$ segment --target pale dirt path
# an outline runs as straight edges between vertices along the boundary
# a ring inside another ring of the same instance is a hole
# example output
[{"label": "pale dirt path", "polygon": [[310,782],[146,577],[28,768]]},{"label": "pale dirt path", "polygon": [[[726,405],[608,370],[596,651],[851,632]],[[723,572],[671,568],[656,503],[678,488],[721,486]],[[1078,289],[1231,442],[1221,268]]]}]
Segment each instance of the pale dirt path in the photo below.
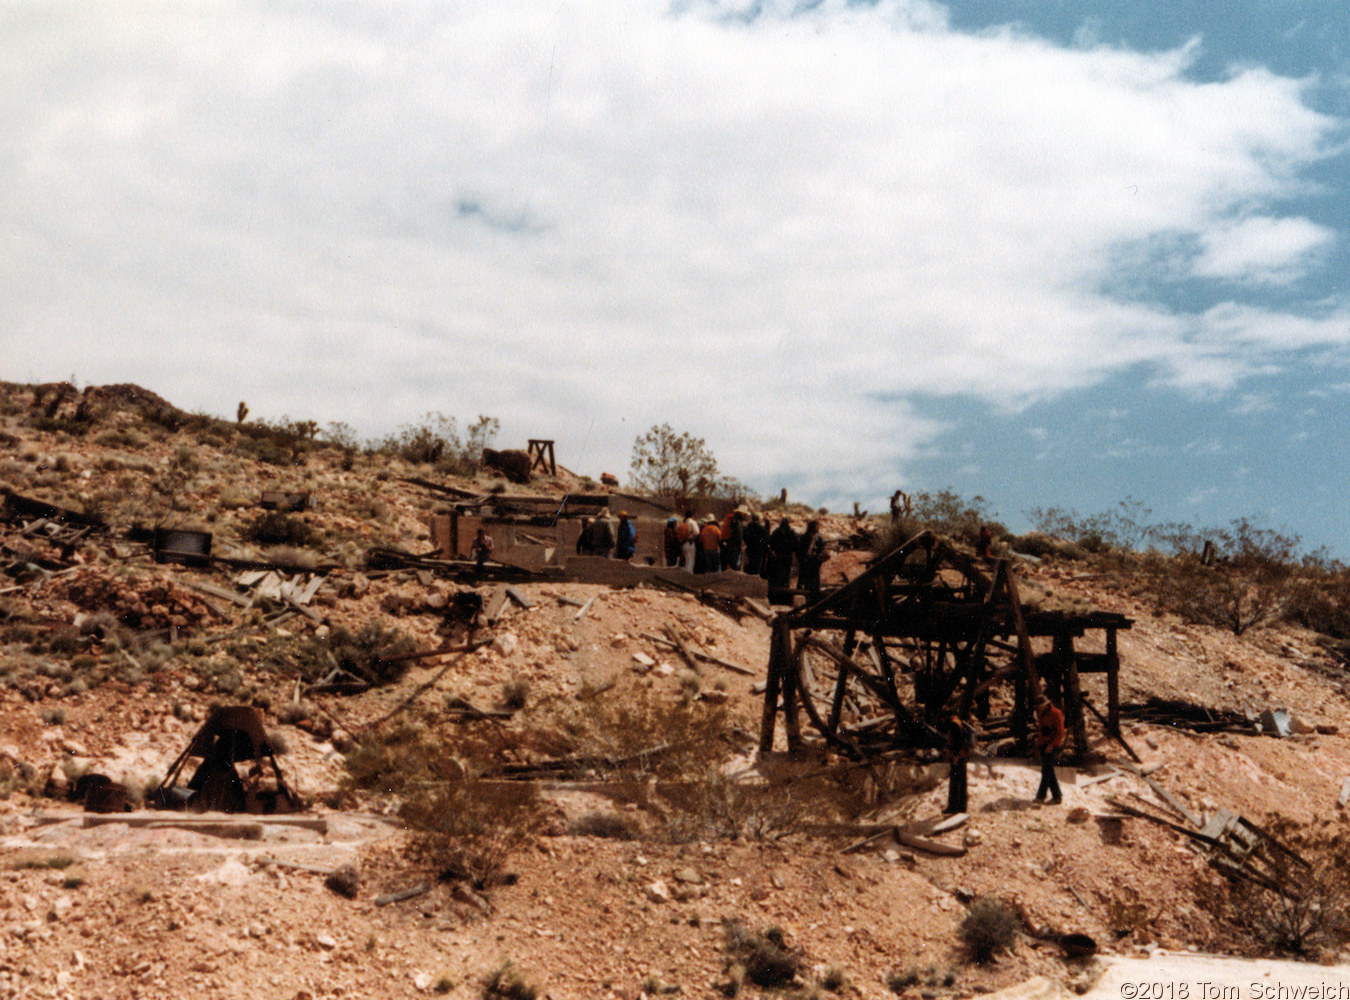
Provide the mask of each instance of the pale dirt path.
[{"label": "pale dirt path", "polygon": [[[1148,957],[1137,958],[1113,956],[1103,957],[1104,971],[1087,992],[1080,994],[1088,1000],[1350,1000],[1350,965],[1327,965],[1270,959],[1249,959],[1215,955],[1159,951]],[[1077,995],[1058,980],[1036,977],[988,996],[985,1000],[1063,1000]]]}]

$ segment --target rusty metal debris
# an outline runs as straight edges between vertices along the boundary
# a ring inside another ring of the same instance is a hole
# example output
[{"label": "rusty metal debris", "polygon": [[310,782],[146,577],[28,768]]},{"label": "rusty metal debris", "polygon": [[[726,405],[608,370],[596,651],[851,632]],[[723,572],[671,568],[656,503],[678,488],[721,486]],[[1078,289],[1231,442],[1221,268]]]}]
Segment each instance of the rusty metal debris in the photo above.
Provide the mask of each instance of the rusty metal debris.
[{"label": "rusty metal debris", "polygon": [[301,512],[314,506],[311,491],[263,490],[258,505],[263,509],[284,512]]},{"label": "rusty metal debris", "polygon": [[[230,812],[271,813],[298,811],[303,805],[298,797],[287,787],[276,759],[276,749],[266,734],[260,712],[251,706],[217,706],[171,766],[165,778],[152,794],[151,803],[156,808]],[[178,781],[188,762],[194,758],[201,760],[185,786],[179,786]],[[248,764],[242,777],[237,768],[238,764]]]},{"label": "rusty metal debris", "polygon": [[208,566],[211,562],[212,533],[187,529],[155,528],[153,537],[152,546],[155,563],[173,563],[195,567]]}]

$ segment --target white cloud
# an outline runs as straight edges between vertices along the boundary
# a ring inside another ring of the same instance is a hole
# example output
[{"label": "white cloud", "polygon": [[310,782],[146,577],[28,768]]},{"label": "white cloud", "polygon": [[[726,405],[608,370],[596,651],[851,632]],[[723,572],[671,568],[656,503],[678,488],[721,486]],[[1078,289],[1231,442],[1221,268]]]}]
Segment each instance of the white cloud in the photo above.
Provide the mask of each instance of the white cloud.
[{"label": "white cloud", "polygon": [[1202,251],[1194,264],[1196,275],[1220,279],[1283,284],[1296,280],[1319,253],[1328,249],[1335,237],[1332,231],[1305,218],[1250,217],[1226,226],[1215,227],[1202,234],[1200,240]]},{"label": "white cloud", "polygon": [[1144,54],[1089,44],[1069,50],[1012,30],[960,35],[935,3],[826,4],[792,17],[794,6],[634,3],[609,3],[355,6],[183,4],[9,8],[0,26],[0,161],[13,181],[0,192],[0,352],[16,360],[41,339],[40,376],[142,382],[183,405],[229,414],[242,396],[258,414],[345,420],[376,434],[428,410],[501,416],[505,438],[557,437],[561,461],[579,471],[625,471],[633,437],[658,421],[705,436],[725,467],[770,488],[789,478],[831,502],[890,493],[903,465],[946,428],[911,401],[919,394],[969,393],[1014,409],[1142,364],[1181,387],[1227,388],[1283,349],[1345,344],[1350,323],[1334,305],[1316,319],[1234,301],[1195,316],[1102,291],[1126,249],[1180,233],[1198,244],[1197,273],[1255,287],[1295,277],[1326,247],[1330,234],[1307,219],[1278,217],[1270,205],[1299,187],[1300,170],[1323,155],[1334,123],[1305,105],[1301,84],[1255,68],[1203,85],[1186,77],[1195,48]]}]

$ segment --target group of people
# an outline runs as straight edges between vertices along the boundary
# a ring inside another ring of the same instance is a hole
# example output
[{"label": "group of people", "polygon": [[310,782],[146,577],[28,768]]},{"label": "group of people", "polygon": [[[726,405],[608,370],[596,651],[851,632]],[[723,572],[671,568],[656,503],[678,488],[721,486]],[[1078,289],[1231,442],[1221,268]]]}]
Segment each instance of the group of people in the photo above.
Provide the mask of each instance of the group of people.
[{"label": "group of people", "polygon": [[818,521],[811,520],[802,534],[796,533],[787,517],[783,517],[771,532],[768,517],[737,507],[719,522],[711,513],[698,520],[690,509],[682,517],[670,516],[664,530],[663,550],[666,566],[682,566],[691,573],[712,573],[731,570],[765,578],[771,587],[790,587],[795,562],[799,588],[815,593],[820,592],[820,569],[826,558],[826,549]]},{"label": "group of people", "polygon": [[598,517],[586,517],[576,543],[576,554],[630,560],[636,552],[637,538],[635,522],[627,511],[620,511],[617,520],[607,511]]},{"label": "group of people", "polygon": [[[1062,710],[1045,694],[1038,699],[1036,710],[1037,728],[1035,744],[1040,759],[1041,779],[1035,798],[1036,803],[1062,804],[1062,795],[1055,770],[1065,738],[1065,720]],[[945,741],[945,755],[949,765],[948,803],[945,812],[951,814],[967,812],[967,763],[974,747],[974,733],[970,724],[953,711],[948,716],[943,729]]]}]

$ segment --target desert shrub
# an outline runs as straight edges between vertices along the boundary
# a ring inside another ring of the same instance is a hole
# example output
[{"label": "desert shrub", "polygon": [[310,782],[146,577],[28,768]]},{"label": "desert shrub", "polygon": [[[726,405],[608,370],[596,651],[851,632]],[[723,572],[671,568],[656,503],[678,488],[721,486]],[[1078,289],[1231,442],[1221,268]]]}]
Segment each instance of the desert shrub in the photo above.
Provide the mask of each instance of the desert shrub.
[{"label": "desert shrub", "polygon": [[1222,558],[1206,566],[1199,555],[1187,551],[1171,557],[1150,554],[1140,563],[1139,588],[1161,606],[1193,623],[1225,627],[1236,635],[1283,616],[1296,594],[1295,557],[1299,539],[1238,519],[1227,529],[1216,529],[1206,534],[1215,541]]},{"label": "desert shrub", "polygon": [[512,961],[508,959],[495,969],[488,973],[484,979],[482,995],[485,1000],[536,1000],[539,990],[534,984],[530,982]]},{"label": "desert shrub", "polygon": [[634,777],[682,777],[721,759],[723,745],[721,738],[728,728],[726,709],[722,706],[668,699],[649,684],[641,684],[590,690],[583,699],[559,696],[537,700],[531,715],[538,722],[527,738],[531,749],[540,756],[584,758],[586,771]]},{"label": "desert shrub", "polygon": [[518,784],[483,779],[485,765],[456,753],[449,743],[419,724],[408,722],[391,726],[379,740],[362,743],[348,757],[349,787],[373,789],[400,797],[399,814],[413,834],[412,857],[436,871],[441,878],[466,881],[483,890],[500,882],[509,858],[532,841],[543,821],[534,786],[526,781]]},{"label": "desert shrub", "polygon": [[1027,512],[1037,532],[1075,543],[1093,554],[1109,550],[1140,551],[1163,540],[1170,532],[1175,534],[1175,527],[1150,523],[1152,510],[1136,499],[1128,496],[1107,511],[1083,516],[1070,508],[1035,508]]},{"label": "desert shrub", "polygon": [[501,702],[502,708],[511,711],[518,711],[524,709],[528,702],[531,686],[528,678],[518,677],[504,682],[502,690]]},{"label": "desert shrub", "polygon": [[376,620],[354,632],[342,626],[333,627],[326,638],[310,635],[298,638],[273,636],[257,655],[259,665],[292,673],[311,683],[321,680],[337,669],[374,686],[396,682],[405,673],[410,661],[401,658],[417,649],[415,641],[401,632]]},{"label": "desert shrub", "polygon": [[991,897],[980,897],[971,904],[959,927],[960,938],[970,958],[981,965],[988,962],[999,952],[1009,949],[1015,941],[1021,923],[1016,913],[1004,903]]},{"label": "desert shrub", "polygon": [[1199,876],[1194,887],[1197,902],[1211,917],[1226,946],[1250,955],[1268,955],[1273,952],[1311,959],[1336,951],[1350,941],[1350,834],[1334,822],[1302,826],[1283,816],[1271,815],[1263,827],[1301,861],[1276,848],[1270,840],[1261,840],[1243,869],[1227,869],[1227,879]]},{"label": "desert shrub", "polygon": [[623,816],[613,813],[591,811],[586,813],[569,823],[568,830],[569,835],[621,840],[634,840],[638,833],[633,824]]},{"label": "desert shrub", "polygon": [[873,545],[879,551],[887,551],[903,543],[924,530],[929,530],[967,545],[975,545],[981,526],[987,526],[996,540],[1006,534],[1008,530],[997,521],[997,515],[988,510],[988,502],[979,495],[967,500],[951,489],[944,489],[936,492],[918,491],[907,496],[907,502],[898,519],[886,522],[876,534]]},{"label": "desert shrub", "polygon": [[[724,922],[728,968],[732,981],[737,983],[741,976],[762,987],[781,987],[790,984],[802,970],[802,957],[787,948],[781,930],[771,927],[760,933],[752,932],[742,921],[733,919]],[[741,975],[735,975],[738,967]]]},{"label": "desert shrub", "polygon": [[300,517],[278,511],[271,511],[261,514],[241,530],[241,537],[261,545],[309,546],[315,542],[317,535],[313,528]]},{"label": "desert shrub", "polygon": [[130,429],[121,428],[105,431],[95,439],[95,443],[107,447],[134,450],[144,447],[147,442],[146,437]]},{"label": "desert shrub", "polygon": [[1350,640],[1350,570],[1340,565],[1316,561],[1306,566],[1290,583],[1284,614],[1286,620],[1339,640]]}]

